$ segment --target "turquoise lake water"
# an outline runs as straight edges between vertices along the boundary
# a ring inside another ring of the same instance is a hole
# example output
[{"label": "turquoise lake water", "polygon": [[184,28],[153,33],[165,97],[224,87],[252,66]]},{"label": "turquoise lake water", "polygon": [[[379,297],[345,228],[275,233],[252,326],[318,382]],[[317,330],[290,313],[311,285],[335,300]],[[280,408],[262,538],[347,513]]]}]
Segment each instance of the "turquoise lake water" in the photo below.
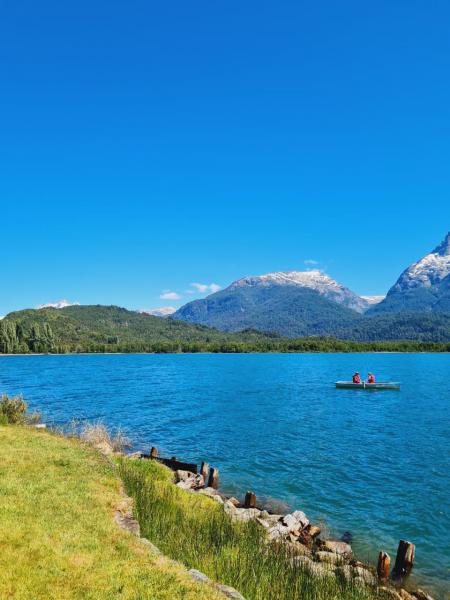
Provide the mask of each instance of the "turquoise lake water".
[{"label": "turquoise lake water", "polygon": [[[440,598],[448,598],[450,563],[450,354],[270,354],[220,355],[188,355],[105,355],[0,357],[0,392],[23,393],[32,407],[41,409],[47,423],[61,424],[73,418],[103,419],[106,424],[125,427],[136,448],[148,450],[154,444],[163,454],[194,462],[204,459],[220,469],[220,489],[241,496],[248,488],[261,496],[304,510],[313,522],[322,521],[336,538],[348,531],[353,535],[353,548],[360,558],[375,561],[379,548],[388,551],[393,561],[400,538],[416,543],[416,563],[413,577]],[[349,378],[355,369],[364,374],[371,369],[379,380],[402,381],[402,391],[371,392],[334,389],[333,381]]]}]

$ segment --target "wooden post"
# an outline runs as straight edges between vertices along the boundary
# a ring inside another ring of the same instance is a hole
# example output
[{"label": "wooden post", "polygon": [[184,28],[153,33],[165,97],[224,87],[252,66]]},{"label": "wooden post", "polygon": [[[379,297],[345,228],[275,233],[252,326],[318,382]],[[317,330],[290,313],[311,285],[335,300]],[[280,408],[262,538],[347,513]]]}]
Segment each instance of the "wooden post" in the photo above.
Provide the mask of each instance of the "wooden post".
[{"label": "wooden post", "polygon": [[203,477],[206,485],[207,477],[208,479],[209,468],[209,464],[205,462],[202,462],[201,464],[200,473]]},{"label": "wooden post", "polygon": [[381,581],[385,581],[389,579],[390,569],[390,555],[383,551],[379,551],[377,570],[378,577]]},{"label": "wooden post", "polygon": [[150,451],[150,458],[152,459],[156,459],[158,456],[158,451],[156,447],[152,447]]},{"label": "wooden post", "polygon": [[244,508],[255,508],[256,506],[256,496],[253,492],[249,491],[246,492],[244,503]]},{"label": "wooden post", "polygon": [[219,470],[215,468],[211,467],[209,472],[208,487],[211,487],[217,490],[218,486]]},{"label": "wooden post", "polygon": [[400,578],[408,574],[411,570],[413,566],[415,554],[415,545],[410,542],[404,540],[400,540],[397,552],[393,574],[396,578]]}]

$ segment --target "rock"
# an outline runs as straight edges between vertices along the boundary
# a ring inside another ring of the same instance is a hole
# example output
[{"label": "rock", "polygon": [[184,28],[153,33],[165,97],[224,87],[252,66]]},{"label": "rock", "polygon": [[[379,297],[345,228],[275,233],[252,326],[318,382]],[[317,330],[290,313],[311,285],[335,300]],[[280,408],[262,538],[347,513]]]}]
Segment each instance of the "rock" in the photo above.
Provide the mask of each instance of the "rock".
[{"label": "rock", "polygon": [[126,458],[129,459],[141,459],[143,455],[144,454],[140,451],[137,451],[126,455]]},{"label": "rock", "polygon": [[318,551],[315,555],[319,561],[319,562],[323,562],[330,563],[335,565],[340,564],[344,561],[343,557],[333,552],[322,551]]},{"label": "rock", "polygon": [[46,424],[42,423],[38,423],[33,425],[33,427],[36,429],[46,429]]},{"label": "rock", "polygon": [[311,556],[311,552],[309,548],[298,542],[294,542],[288,541],[283,544],[285,548],[287,553],[291,555],[300,555]]},{"label": "rock", "polygon": [[146,538],[140,538],[141,543],[147,547],[152,552],[156,554],[161,554],[161,550],[157,547],[151,542]]},{"label": "rock", "polygon": [[228,502],[232,503],[235,507],[239,507],[240,506],[240,502],[234,497],[230,497],[229,499],[228,497]]},{"label": "rock", "polygon": [[291,557],[290,562],[293,565],[305,566],[310,564],[312,561],[310,557],[305,555],[299,555]]},{"label": "rock", "polygon": [[218,495],[219,493],[217,490],[211,487],[206,487],[201,489],[199,489],[197,493],[212,497]]},{"label": "rock", "polygon": [[305,531],[311,538],[315,538],[316,537],[320,534],[321,530],[319,527],[311,524],[310,524],[306,526]]},{"label": "rock", "polygon": [[175,472],[175,480],[177,483],[181,481],[186,481],[190,478],[194,476],[194,473],[188,471],[182,470],[178,470],[176,471]]},{"label": "rock", "polygon": [[290,531],[288,527],[285,526],[280,522],[275,525],[269,528],[268,535],[269,535],[269,539],[277,539],[282,537],[286,537],[288,536]]},{"label": "rock", "polygon": [[212,496],[212,499],[218,503],[220,504],[224,504],[224,501],[220,494],[215,494],[217,495]]},{"label": "rock", "polygon": [[[204,480],[202,475],[198,474],[191,474],[185,479],[180,479],[176,485],[182,489],[189,490],[196,490],[204,487]],[[181,477],[185,477],[185,474],[189,472],[185,471],[176,471],[176,476],[181,473]]]},{"label": "rock", "polygon": [[309,525],[309,521],[303,511],[298,510],[293,512],[292,515],[301,525],[301,529],[302,529]]},{"label": "rock", "polygon": [[266,510],[262,510],[261,513],[261,518],[266,519],[270,518],[271,516]]},{"label": "rock", "polygon": [[323,548],[329,552],[333,552],[342,556],[348,557],[348,558],[352,556],[352,550],[350,545],[346,543],[341,541],[336,541],[328,540],[323,543]]},{"label": "rock", "polygon": [[246,509],[233,507],[235,509],[231,513],[233,520],[242,522],[246,522],[259,517],[261,511],[259,509],[253,508]]},{"label": "rock", "polygon": [[358,566],[353,569],[356,578],[361,579],[365,585],[376,585],[377,581],[377,577],[372,573],[372,571],[367,568],[360,566]]},{"label": "rock", "polygon": [[412,596],[416,598],[418,599],[416,600],[433,600],[433,598],[428,594],[422,590],[421,589],[415,590],[417,591],[412,592]]},{"label": "rock", "polygon": [[260,524],[261,525],[267,530],[270,528],[270,524],[267,520],[260,516],[260,517],[257,518],[257,520]]},{"label": "rock", "polygon": [[195,581],[203,582],[204,583],[208,583],[209,579],[206,575],[199,571],[195,569],[190,569],[188,572]]},{"label": "rock", "polygon": [[306,563],[305,564],[307,567],[309,572],[315,576],[324,578],[325,577],[330,577],[334,576],[334,570],[332,565],[322,563],[314,562]]},{"label": "rock", "polygon": [[353,577],[353,570],[351,566],[347,564],[341,565],[338,569],[337,573],[338,573],[342,576],[345,581],[350,582],[352,581]]},{"label": "rock", "polygon": [[399,593],[393,589],[383,586],[378,588],[380,593],[381,593],[381,598],[384,600],[402,600],[402,599]]},{"label": "rock", "polygon": [[[404,589],[399,589],[398,592],[402,600],[416,600],[416,597],[412,595]],[[426,595],[426,599],[428,600],[432,600],[431,596]]]},{"label": "rock", "polygon": [[235,589],[229,586],[228,586],[221,584],[216,584],[216,589],[218,589],[221,593],[230,598],[238,600],[245,600],[245,598]]}]

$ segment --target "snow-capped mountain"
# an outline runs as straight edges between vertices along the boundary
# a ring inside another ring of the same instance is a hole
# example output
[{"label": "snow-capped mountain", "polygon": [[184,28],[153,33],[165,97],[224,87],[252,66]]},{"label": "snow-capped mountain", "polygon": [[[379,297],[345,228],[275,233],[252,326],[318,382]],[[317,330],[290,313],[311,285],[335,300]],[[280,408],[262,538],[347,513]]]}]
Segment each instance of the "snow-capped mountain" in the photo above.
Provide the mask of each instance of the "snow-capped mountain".
[{"label": "snow-capped mountain", "polygon": [[370,309],[370,313],[385,312],[403,312],[407,311],[414,312],[441,312],[450,311],[450,231],[444,239],[433,251],[426,255],[403,271],[399,278],[389,291],[385,300]]},{"label": "snow-capped mountain", "polygon": [[69,302],[65,299],[56,302],[43,304],[36,307],[37,309],[52,308],[59,309],[64,308],[70,306],[78,306],[81,304],[77,302],[71,303]]},{"label": "snow-capped mountain", "polygon": [[413,288],[422,287],[428,288],[438,284],[446,277],[450,274],[450,231],[443,241],[434,250],[406,269],[401,275],[396,283],[391,290],[394,291],[402,291]]},{"label": "snow-capped mountain", "polygon": [[150,309],[143,309],[136,311],[141,314],[146,314],[154,316],[166,317],[171,315],[176,312],[177,309],[174,307],[167,306],[169,307],[162,307]]},{"label": "snow-capped mountain", "polygon": [[309,270],[307,271],[275,272],[257,276],[245,277],[234,282],[226,289],[231,290],[244,286],[296,286],[313,290],[317,292],[326,298],[360,313],[364,312],[368,307],[371,302],[359,296],[321,271],[319,270]]},{"label": "snow-capped mountain", "polygon": [[257,276],[245,277],[234,282],[226,288],[203,299],[190,302],[174,312],[173,318],[193,323],[217,328],[226,331],[238,331],[246,329],[255,329],[287,336],[318,335],[331,335],[341,327],[352,326],[361,319],[361,314],[369,306],[367,302],[322,272],[317,270],[299,272],[278,272]]}]

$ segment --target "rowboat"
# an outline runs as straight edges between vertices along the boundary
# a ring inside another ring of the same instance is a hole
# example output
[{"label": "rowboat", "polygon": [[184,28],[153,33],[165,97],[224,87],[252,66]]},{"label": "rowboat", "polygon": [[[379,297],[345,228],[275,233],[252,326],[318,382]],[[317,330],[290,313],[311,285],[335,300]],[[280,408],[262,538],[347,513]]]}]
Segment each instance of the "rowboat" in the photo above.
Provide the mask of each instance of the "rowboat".
[{"label": "rowboat", "polygon": [[350,381],[337,381],[335,384],[336,388],[345,389],[354,389],[377,390],[400,390],[400,382],[384,382],[370,383],[364,382],[358,383],[354,383]]}]

